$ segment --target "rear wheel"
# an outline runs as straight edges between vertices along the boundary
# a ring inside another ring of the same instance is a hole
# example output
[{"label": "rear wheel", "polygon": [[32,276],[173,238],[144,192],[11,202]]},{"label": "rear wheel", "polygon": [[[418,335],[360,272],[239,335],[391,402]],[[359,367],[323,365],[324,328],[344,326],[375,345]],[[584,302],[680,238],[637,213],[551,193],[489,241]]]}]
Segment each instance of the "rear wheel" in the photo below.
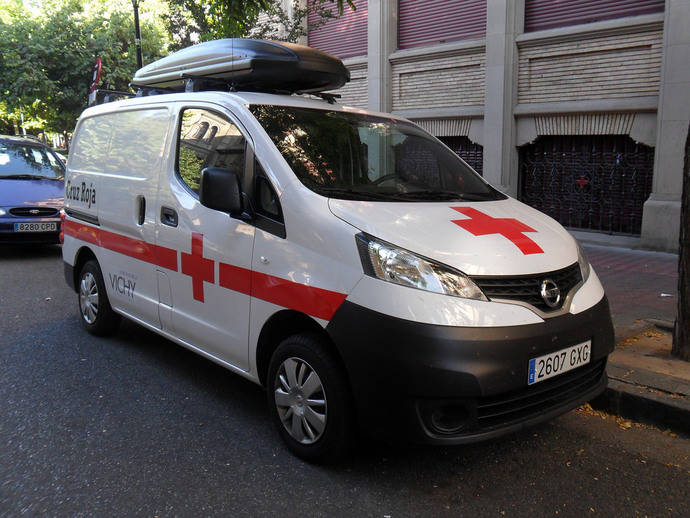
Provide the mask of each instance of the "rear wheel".
[{"label": "rear wheel", "polygon": [[116,330],[121,317],[113,311],[109,303],[100,268],[96,260],[89,260],[83,266],[80,272],[78,286],[78,303],[82,325],[89,333],[99,336],[111,334]]},{"label": "rear wheel", "polygon": [[320,337],[310,334],[300,334],[288,338],[282,342],[273,354],[269,367],[267,382],[269,410],[280,434],[290,450],[299,457],[312,462],[333,461],[342,458],[349,448],[352,440],[353,416],[350,393],[346,378],[341,368]]}]

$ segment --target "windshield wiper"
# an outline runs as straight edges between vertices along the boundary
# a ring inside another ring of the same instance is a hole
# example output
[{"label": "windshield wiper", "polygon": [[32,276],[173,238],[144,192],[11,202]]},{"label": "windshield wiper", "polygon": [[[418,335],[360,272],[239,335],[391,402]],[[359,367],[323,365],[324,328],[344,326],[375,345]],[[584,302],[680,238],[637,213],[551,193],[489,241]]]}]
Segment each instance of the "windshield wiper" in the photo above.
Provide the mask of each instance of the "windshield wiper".
[{"label": "windshield wiper", "polygon": [[496,197],[491,193],[463,193],[451,191],[435,190],[419,190],[417,191],[413,191],[396,193],[396,196],[403,199],[424,199],[444,201],[460,200],[471,201],[490,200]]},{"label": "windshield wiper", "polygon": [[55,177],[50,177],[42,175],[26,174],[16,174],[12,175],[0,175],[0,179],[60,179]]},{"label": "windshield wiper", "polygon": [[359,191],[353,189],[318,187],[313,189],[318,193],[328,197],[337,197],[335,198],[343,197],[343,199],[362,200],[374,200],[378,201],[385,200],[390,200],[391,198],[395,198],[395,194],[392,195],[384,193],[365,191]]}]

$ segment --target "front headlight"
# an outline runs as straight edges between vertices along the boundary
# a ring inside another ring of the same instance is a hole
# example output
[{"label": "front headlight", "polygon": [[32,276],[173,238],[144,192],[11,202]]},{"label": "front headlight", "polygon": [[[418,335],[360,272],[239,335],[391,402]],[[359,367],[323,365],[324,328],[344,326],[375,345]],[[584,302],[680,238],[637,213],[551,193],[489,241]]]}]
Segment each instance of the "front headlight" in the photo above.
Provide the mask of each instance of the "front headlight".
[{"label": "front headlight", "polygon": [[464,274],[447,266],[416,255],[411,252],[361,233],[356,236],[356,240],[365,274],[376,278],[404,286],[442,294],[484,301],[488,300],[476,284]]},{"label": "front headlight", "polygon": [[576,240],[578,251],[578,262],[580,267],[583,283],[588,279],[590,272],[590,264],[586,256],[583,248],[579,241]]},{"label": "front headlight", "polygon": [[0,217],[5,216],[7,212],[6,211],[5,209],[0,208]]}]

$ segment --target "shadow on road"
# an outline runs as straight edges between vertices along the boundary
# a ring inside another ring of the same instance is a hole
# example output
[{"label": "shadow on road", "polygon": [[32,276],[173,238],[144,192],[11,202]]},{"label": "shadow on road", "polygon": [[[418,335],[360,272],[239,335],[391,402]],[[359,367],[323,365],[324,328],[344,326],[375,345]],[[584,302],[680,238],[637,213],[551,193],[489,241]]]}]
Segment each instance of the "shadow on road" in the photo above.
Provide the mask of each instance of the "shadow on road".
[{"label": "shadow on road", "polygon": [[116,345],[124,350],[129,354],[156,365],[156,368],[165,371],[165,375],[181,381],[183,385],[193,384],[195,389],[218,401],[231,400],[234,412],[240,410],[244,413],[243,418],[267,418],[265,410],[265,393],[261,387],[215,363],[131,321],[123,319],[116,336]]},{"label": "shadow on road", "polygon": [[[234,440],[248,439],[252,437],[269,436],[269,443],[278,453],[275,461],[288,465],[302,465],[301,461],[291,455],[283,445],[269,418],[265,400],[266,396],[264,389],[244,378],[132,322],[124,320],[114,340],[109,340],[108,346],[120,349],[123,355],[131,355],[137,363],[146,362],[177,383],[171,390],[175,392],[177,386],[192,386],[204,401],[212,401],[217,405],[230,410],[232,423],[229,428],[241,427]],[[360,436],[356,438],[352,456],[337,464],[318,466],[303,464],[309,469],[329,473],[333,476],[349,478],[356,474],[369,478],[372,471],[395,471],[401,477],[408,477],[416,470],[419,476],[424,476],[425,465],[435,473],[445,465],[447,469],[461,461],[463,469],[471,470],[474,464],[487,462],[488,458],[515,458],[526,447],[534,451],[539,449],[536,443],[549,444],[557,431],[551,422],[513,434],[503,439],[470,445],[445,447],[405,444]],[[220,444],[207,443],[204,447],[211,449],[223,448]]]},{"label": "shadow on road", "polygon": [[61,245],[20,245],[0,244],[0,260],[31,259],[53,258],[57,258],[61,257]]}]

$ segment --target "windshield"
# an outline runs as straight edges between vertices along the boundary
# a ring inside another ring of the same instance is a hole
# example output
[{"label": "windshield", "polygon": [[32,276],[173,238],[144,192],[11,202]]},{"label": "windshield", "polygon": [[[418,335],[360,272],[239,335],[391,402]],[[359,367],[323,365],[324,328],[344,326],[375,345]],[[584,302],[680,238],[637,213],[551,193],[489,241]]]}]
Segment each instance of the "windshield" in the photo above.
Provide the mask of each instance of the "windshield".
[{"label": "windshield", "polygon": [[302,183],[313,191],[328,197],[359,200],[412,201],[496,200],[506,198],[486,183],[468,165],[436,139],[412,124],[394,119],[337,111],[269,105],[252,105],[250,109]]},{"label": "windshield", "polygon": [[64,177],[64,166],[57,156],[47,148],[22,142],[0,142],[0,179],[6,178],[23,179],[60,179]]}]

